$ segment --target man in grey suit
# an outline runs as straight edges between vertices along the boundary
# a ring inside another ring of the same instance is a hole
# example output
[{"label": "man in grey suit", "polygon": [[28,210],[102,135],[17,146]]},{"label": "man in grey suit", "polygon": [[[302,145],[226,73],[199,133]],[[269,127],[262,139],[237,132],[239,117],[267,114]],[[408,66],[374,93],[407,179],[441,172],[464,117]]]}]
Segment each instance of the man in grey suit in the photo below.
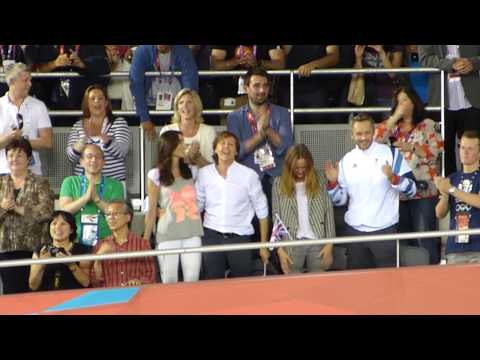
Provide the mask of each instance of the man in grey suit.
[{"label": "man in grey suit", "polygon": [[[445,71],[445,165],[445,172],[446,176],[456,171],[455,146],[455,136],[461,137],[465,130],[475,130],[480,131],[480,79],[479,75],[480,65],[480,45],[418,45],[419,56],[422,66],[438,68]],[[429,106],[439,106],[441,93],[440,82],[440,74],[432,74],[429,79]]]}]

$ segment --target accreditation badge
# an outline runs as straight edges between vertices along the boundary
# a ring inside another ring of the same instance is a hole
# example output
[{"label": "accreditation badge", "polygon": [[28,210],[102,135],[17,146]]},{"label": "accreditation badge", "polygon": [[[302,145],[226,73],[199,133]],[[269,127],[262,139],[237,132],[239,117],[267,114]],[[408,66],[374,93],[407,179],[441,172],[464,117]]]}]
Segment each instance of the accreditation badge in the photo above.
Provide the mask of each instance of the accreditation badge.
[{"label": "accreditation badge", "polygon": [[275,159],[274,159],[272,150],[268,143],[264,146],[263,146],[254,152],[254,163],[259,165],[260,169],[262,172],[266,171],[275,167]]},{"label": "accreditation badge", "polygon": [[81,243],[87,246],[95,246],[98,241],[99,229],[98,224],[99,226],[99,215],[97,214],[90,215],[85,214],[81,216]]},{"label": "accreditation badge", "polygon": [[[8,71],[14,64],[15,66],[15,61],[13,60],[3,60],[2,65],[1,67],[0,65],[0,73],[4,73]],[[1,77],[3,78],[0,78],[0,83],[6,83],[6,81],[5,77]]]},{"label": "accreditation badge", "polygon": [[240,76],[238,80],[238,89],[237,93],[238,95],[242,95],[246,94],[246,92],[244,86],[244,77],[242,76]]},{"label": "accreditation badge", "polygon": [[70,79],[63,79],[65,80],[61,80],[60,83],[61,89],[62,89],[64,93],[67,98],[69,97],[70,89]]},{"label": "accreditation badge", "polygon": [[5,72],[5,73],[11,68],[15,65],[15,60],[9,59],[11,60],[6,60],[8,59],[2,61],[3,68],[3,72]]},{"label": "accreditation badge", "polygon": [[[461,231],[465,230],[469,230],[470,214],[466,212],[461,212],[456,214],[456,220],[457,230]],[[469,242],[469,235],[458,235],[456,238],[455,242],[458,244],[468,244]]]},{"label": "accreditation badge", "polygon": [[172,109],[173,97],[173,95],[171,91],[162,89],[163,90],[158,91],[156,99],[156,110],[159,111],[168,111]]}]

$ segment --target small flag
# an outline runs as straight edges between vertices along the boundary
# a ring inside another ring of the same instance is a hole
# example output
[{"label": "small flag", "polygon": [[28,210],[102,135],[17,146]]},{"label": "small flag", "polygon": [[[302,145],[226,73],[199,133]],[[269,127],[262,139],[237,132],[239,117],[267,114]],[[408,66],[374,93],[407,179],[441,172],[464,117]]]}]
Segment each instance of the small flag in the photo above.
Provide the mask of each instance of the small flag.
[{"label": "small flag", "polygon": [[[284,224],[278,215],[277,213],[276,215],[274,223],[272,230],[272,233],[270,238],[270,242],[273,243],[282,240],[285,235],[286,237],[286,235],[290,238],[291,238],[286,226]],[[270,252],[271,251],[275,248],[271,247],[273,248],[269,248]]]}]

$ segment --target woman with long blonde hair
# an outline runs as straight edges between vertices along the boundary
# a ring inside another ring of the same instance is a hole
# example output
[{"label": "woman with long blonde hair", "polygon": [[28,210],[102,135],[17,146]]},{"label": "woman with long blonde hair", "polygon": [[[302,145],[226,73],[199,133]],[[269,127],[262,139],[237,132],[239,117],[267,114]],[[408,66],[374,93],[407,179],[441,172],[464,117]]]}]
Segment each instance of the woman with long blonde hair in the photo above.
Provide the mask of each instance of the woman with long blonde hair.
[{"label": "woman with long blonde hair", "polygon": [[[335,237],[335,229],[333,208],[325,188],[326,181],[324,174],[315,170],[313,158],[308,148],[303,144],[297,144],[290,148],[285,158],[282,175],[274,180],[272,191],[272,214],[274,218],[278,215],[288,229],[291,237],[295,239],[318,239]],[[278,253],[282,270],[286,274],[303,272],[304,264],[308,272],[322,271],[330,268],[333,262],[333,244],[317,245],[288,248],[278,248]]]}]

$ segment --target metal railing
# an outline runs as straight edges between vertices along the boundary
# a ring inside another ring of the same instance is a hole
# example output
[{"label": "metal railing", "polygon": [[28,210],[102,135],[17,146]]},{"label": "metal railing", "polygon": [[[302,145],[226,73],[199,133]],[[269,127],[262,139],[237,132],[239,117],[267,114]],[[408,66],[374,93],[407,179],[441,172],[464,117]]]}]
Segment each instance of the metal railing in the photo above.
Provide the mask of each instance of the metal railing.
[{"label": "metal railing", "polygon": [[227,245],[214,245],[188,248],[165,250],[154,250],[116,253],[99,255],[76,255],[67,257],[43,259],[36,259],[14,260],[0,261],[0,268],[24,266],[35,264],[46,264],[67,263],[83,261],[106,260],[114,260],[177,254],[220,252],[258,249],[265,248],[295,247],[312,245],[335,244],[340,244],[383,241],[396,241],[397,249],[397,260],[396,267],[400,268],[400,241],[410,239],[434,238],[444,236],[473,235],[480,235],[480,229],[471,229],[469,230],[462,230],[434,231],[418,233],[406,233],[342,237],[325,239],[307,240],[282,241],[273,243],[268,242],[258,243],[242,243]]},{"label": "metal railing", "polygon": [[[348,113],[376,113],[387,112],[391,110],[389,107],[342,107],[330,108],[326,107],[322,108],[315,107],[307,108],[295,108],[294,103],[294,91],[295,75],[299,76],[297,70],[269,70],[268,73],[272,75],[289,76],[290,80],[290,105],[289,109],[292,128],[293,130],[295,124],[294,119],[294,114],[325,114]],[[400,74],[411,73],[444,73],[440,70],[435,68],[394,68],[388,69],[382,68],[365,68],[361,69],[345,68],[337,68],[333,69],[320,69],[312,71],[312,75],[322,76],[329,75],[370,74],[385,74],[396,73]],[[72,72],[54,72],[50,73],[32,73],[32,77],[37,78],[77,78],[83,76],[78,73]],[[198,71],[200,77],[235,76],[244,75],[248,72],[246,70],[232,71]],[[443,86],[444,78],[445,77],[441,76],[442,92],[440,107],[427,107],[426,111],[437,111],[441,112],[441,124],[442,138],[444,138],[444,90]],[[82,116],[82,111],[75,111],[56,110],[48,112],[50,116],[63,117]],[[153,71],[144,73],[148,77],[153,77],[161,75],[180,76],[182,73],[178,71],[164,72]],[[236,110],[212,109],[202,111],[204,115],[225,115]],[[114,72],[100,76],[114,78],[129,78],[129,72]],[[169,116],[173,115],[173,111],[157,111],[153,110],[148,113],[153,116]],[[136,111],[113,111],[114,116],[136,116]],[[140,164],[141,169],[145,168],[142,145]],[[142,185],[141,196],[142,204],[145,197],[144,187]],[[143,129],[141,129],[141,143],[144,144],[144,138]],[[143,185],[144,180],[143,171],[141,173],[141,181]],[[444,157],[442,157],[442,172],[444,168]],[[4,76],[4,74],[0,74],[0,78]]]},{"label": "metal railing", "polygon": [[[354,107],[332,108],[294,108],[294,85],[295,79],[294,75],[298,75],[298,70],[269,70],[268,73],[272,75],[290,76],[290,97],[291,101],[289,110],[291,114],[292,127],[294,124],[293,114],[316,113],[339,113],[362,112],[385,112],[390,110],[390,108],[384,107]],[[359,69],[347,68],[339,68],[337,69],[320,69],[312,71],[312,75],[341,75],[356,74],[409,73],[438,73],[442,71],[435,68],[394,68],[390,69],[370,68]],[[211,70],[207,71],[198,71],[199,77],[237,76],[244,75],[248,72],[246,70],[232,71],[218,71]],[[32,73],[32,78],[75,78],[82,77],[82,74],[71,72],[53,72],[51,73]],[[181,76],[181,71],[163,72],[152,71],[144,73],[146,77],[153,77],[162,75],[177,76]],[[81,111],[50,111],[49,114],[53,116],[82,116]],[[203,114],[208,115],[222,115],[230,113],[235,110],[209,109],[211,110],[204,110]],[[122,78],[129,78],[129,72],[113,72],[109,74],[101,75],[99,77]],[[117,116],[136,116],[136,111],[114,111],[113,114]],[[150,111],[149,113],[155,116],[172,115],[174,111]],[[441,111],[442,107],[427,107],[426,111]],[[4,76],[4,74],[0,74],[0,78]]]},{"label": "metal railing", "polygon": [[[268,73],[272,75],[289,76],[290,80],[290,107],[289,107],[292,129],[294,125],[294,114],[317,113],[327,113],[332,114],[336,113],[369,112],[387,112],[391,109],[387,107],[364,107],[318,108],[314,107],[310,108],[294,108],[294,91],[295,75],[299,76],[297,70],[269,70]],[[334,69],[320,69],[312,71],[311,75],[324,75],[373,74],[431,73],[444,73],[440,70],[435,68],[393,68],[389,69],[381,68],[365,68],[361,69],[347,68],[338,68]],[[199,77],[237,76],[244,75],[248,72],[246,70],[220,71],[208,70],[210,71],[198,71]],[[75,72],[52,72],[50,73],[32,73],[32,78],[76,78],[84,76]],[[441,100],[441,106],[437,107],[427,107],[426,111],[441,111],[442,125],[442,137],[444,135],[443,131],[444,117],[444,90],[443,85],[445,76],[441,76],[441,89],[442,93]],[[49,111],[50,116],[82,116],[82,111],[67,111],[60,110],[56,111]],[[165,72],[151,71],[145,73],[145,77],[153,77],[162,75],[177,76],[181,76],[182,72],[178,71]],[[211,109],[202,111],[204,115],[222,115],[230,113],[235,110]],[[129,72],[113,72],[109,74],[99,75],[99,77],[120,78],[129,78]],[[114,116],[136,116],[136,111],[113,111]],[[155,116],[165,116],[172,115],[174,111],[152,111],[148,114]],[[2,72],[0,78],[5,76]]]},{"label": "metal railing", "polygon": [[[209,246],[197,248],[170,250],[154,250],[141,252],[101,255],[90,255],[74,256],[64,259],[17,260],[0,262],[0,267],[21,266],[33,264],[63,263],[85,260],[99,260],[127,258],[196,252],[207,252],[237,250],[257,249],[266,247],[299,246],[324,244],[388,240],[397,240],[397,266],[399,266],[399,244],[398,240],[416,238],[421,238],[465,234],[476,235],[480,234],[480,229],[465,231],[446,231],[355,237],[346,237],[331,239],[285,242],[270,244],[261,243],[253,244],[243,244],[219,246]],[[293,129],[294,123],[294,114],[309,113],[332,113],[387,112],[391,108],[383,107],[352,107],[330,108],[294,108],[294,89],[295,75],[299,75],[297,70],[271,70],[267,72],[273,75],[290,76],[290,114]],[[412,73],[416,72],[429,73],[439,73],[443,75],[443,71],[433,68],[407,68],[373,69],[325,69],[312,71],[313,75],[357,74],[398,73]],[[32,73],[33,78],[74,78],[83,76],[77,73],[67,72],[59,73]],[[441,111],[442,137],[444,137],[444,76],[440,76],[441,80],[441,107],[427,107],[428,111]],[[247,71],[199,71],[199,76],[233,76],[244,75]],[[82,116],[81,111],[48,111],[51,116]],[[114,78],[128,78],[129,72],[114,72],[102,76]],[[235,110],[227,110],[215,109],[213,110],[204,110],[203,114],[222,115]],[[115,116],[136,116],[136,111],[113,111]],[[150,111],[150,115],[172,115],[174,111]],[[144,163],[143,148],[141,146],[141,176],[143,185]],[[146,77],[160,76],[160,72],[145,72]],[[182,72],[162,72],[161,74],[180,76]],[[141,194],[141,199],[144,199],[144,188],[142,185]],[[141,142],[144,143],[144,134],[141,130]],[[0,74],[0,78],[5,75]]]}]

